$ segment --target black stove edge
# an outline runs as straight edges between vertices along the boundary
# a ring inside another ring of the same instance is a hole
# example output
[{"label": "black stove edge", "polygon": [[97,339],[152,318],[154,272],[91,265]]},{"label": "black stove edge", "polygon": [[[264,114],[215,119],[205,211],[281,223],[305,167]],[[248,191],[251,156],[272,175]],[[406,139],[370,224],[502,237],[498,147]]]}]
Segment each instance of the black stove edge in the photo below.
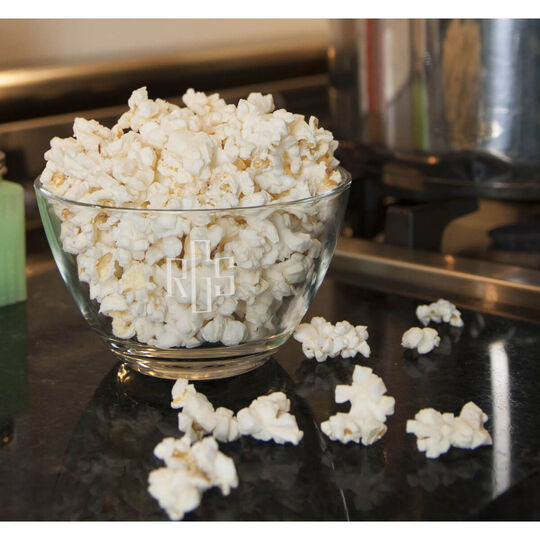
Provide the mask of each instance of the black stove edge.
[{"label": "black stove edge", "polygon": [[39,66],[0,71],[0,123],[65,113],[74,110],[101,108],[125,103],[133,89],[146,85],[152,95],[176,95],[191,87],[205,92],[251,84],[261,84],[267,81],[328,73],[326,42],[320,39],[304,40],[292,40],[264,42],[248,45],[198,50],[182,53],[140,58],[97,61],[67,65]]}]

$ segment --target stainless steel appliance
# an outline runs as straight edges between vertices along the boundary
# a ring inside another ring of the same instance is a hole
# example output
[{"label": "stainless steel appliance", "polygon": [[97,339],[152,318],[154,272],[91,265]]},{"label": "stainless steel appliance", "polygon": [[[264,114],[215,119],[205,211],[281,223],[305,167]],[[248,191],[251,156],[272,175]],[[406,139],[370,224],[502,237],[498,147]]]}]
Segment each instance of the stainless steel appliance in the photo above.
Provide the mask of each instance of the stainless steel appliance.
[{"label": "stainless steel appliance", "polygon": [[475,257],[487,260],[516,263],[540,269],[540,20],[461,20],[432,20],[331,20],[330,61],[330,102],[334,131],[342,141],[342,160],[357,175],[356,194],[352,191],[352,204],[357,208],[357,219],[352,221],[352,234],[396,245]]},{"label": "stainless steel appliance", "polygon": [[540,164],[540,20],[493,19],[489,20],[337,20],[331,21],[331,45],[330,52],[332,88],[331,105],[339,137],[362,143],[379,145],[399,155],[431,154],[440,155],[457,151],[487,152],[506,162],[535,165]]}]

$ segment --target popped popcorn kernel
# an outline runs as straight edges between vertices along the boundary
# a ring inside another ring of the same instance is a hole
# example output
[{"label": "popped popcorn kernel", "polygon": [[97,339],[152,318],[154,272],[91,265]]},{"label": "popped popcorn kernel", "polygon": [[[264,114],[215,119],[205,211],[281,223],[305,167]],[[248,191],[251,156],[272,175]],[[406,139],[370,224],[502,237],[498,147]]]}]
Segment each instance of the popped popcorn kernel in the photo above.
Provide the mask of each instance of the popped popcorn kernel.
[{"label": "popped popcorn kernel", "polygon": [[440,338],[437,331],[431,328],[424,328],[412,327],[403,334],[401,344],[403,348],[410,349],[416,349],[419,354],[427,354],[440,345]]},{"label": "popped popcorn kernel", "polygon": [[452,446],[465,449],[474,449],[480,446],[492,444],[491,436],[483,426],[489,417],[473,402],[469,402],[462,407],[458,418],[451,413],[441,413],[431,408],[422,409],[415,416],[414,420],[408,420],[406,426],[406,432],[416,435],[418,451],[425,452],[427,458],[434,459],[447,452]]},{"label": "popped popcorn kernel", "polygon": [[419,305],[416,310],[417,317],[425,327],[431,322],[439,323],[444,322],[456,327],[462,327],[464,324],[461,317],[461,313],[454,304],[444,299],[439,299],[438,301],[428,305]]},{"label": "popped popcorn kernel", "polygon": [[302,343],[302,350],[307,358],[314,358],[319,362],[325,361],[328,357],[333,358],[340,355],[344,358],[348,358],[353,357],[360,353],[367,359],[370,355],[370,348],[367,342],[368,336],[367,326],[353,326],[347,321],[338,322],[335,326],[330,323],[321,317],[313,317],[310,323],[303,323],[299,325],[293,335],[296,340]]},{"label": "popped popcorn kernel", "polygon": [[356,365],[354,370],[351,385],[337,385],[335,391],[335,399],[336,403],[350,402],[351,406],[348,413],[337,413],[321,424],[322,431],[332,440],[344,443],[352,442],[370,445],[380,439],[387,432],[386,417],[394,413],[395,398],[385,395],[387,390],[381,378],[374,374],[371,368]]},{"label": "popped popcorn kernel", "polygon": [[201,501],[203,493],[214,486],[218,487],[225,496],[230,494],[231,490],[238,486],[238,479],[236,470],[233,460],[218,450],[218,444],[211,436],[192,444],[188,436],[178,439],[169,437],[162,440],[154,449],[154,455],[165,462],[165,467],[160,468],[150,471],[148,491],[158,502],[172,520],[181,520],[185,514],[197,508]]},{"label": "popped popcorn kernel", "polygon": [[283,392],[275,392],[269,395],[261,396],[256,399],[247,407],[237,412],[238,426],[241,435],[250,435],[258,440],[267,441],[272,440],[279,444],[283,444],[287,442],[298,445],[303,436],[303,432],[298,427],[295,417],[289,413],[290,407],[290,401]]}]

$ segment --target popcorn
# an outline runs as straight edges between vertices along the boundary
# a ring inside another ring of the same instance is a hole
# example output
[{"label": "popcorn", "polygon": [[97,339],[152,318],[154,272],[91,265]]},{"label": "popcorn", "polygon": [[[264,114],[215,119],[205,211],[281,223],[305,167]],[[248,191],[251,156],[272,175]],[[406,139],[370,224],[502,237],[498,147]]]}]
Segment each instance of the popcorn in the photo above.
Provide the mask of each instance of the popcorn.
[{"label": "popcorn", "polygon": [[329,357],[333,358],[341,354],[343,358],[355,357],[358,352],[367,358],[370,356],[370,348],[367,342],[368,336],[367,326],[358,326],[354,327],[347,321],[338,322],[335,326],[330,323],[321,317],[314,317],[310,323],[304,323],[299,325],[294,334],[295,339],[302,343],[302,349],[307,358],[315,358],[319,362],[323,362]]},{"label": "popcorn", "polygon": [[337,413],[321,424],[322,431],[332,440],[338,440],[345,444],[352,441],[356,443],[361,442],[365,445],[370,445],[377,441],[385,434],[387,429],[385,423],[386,417],[394,413],[395,399],[385,395],[387,390],[381,378],[372,373],[372,369],[367,367],[355,366],[352,385],[336,385],[335,396],[336,403],[351,402],[351,407],[348,413]]},{"label": "popcorn", "polygon": [[417,317],[425,327],[432,321],[436,323],[444,322],[456,327],[462,327],[464,323],[461,317],[461,312],[457,310],[456,306],[447,300],[443,299],[439,299],[438,301],[428,305],[418,305],[416,312]]},{"label": "popcorn", "polygon": [[200,439],[206,434],[211,433],[215,439],[221,442],[229,442],[239,438],[238,423],[231,410],[220,406],[216,411],[204,394],[197,392],[194,386],[185,379],[178,379],[173,386],[171,408],[182,409],[178,416],[178,426],[180,431],[184,432],[191,441],[196,441]]},{"label": "popcorn", "polygon": [[203,394],[196,392],[194,392],[187,395],[184,401],[183,411],[179,415],[187,416],[192,419],[195,424],[206,433],[211,433],[216,425],[215,412],[213,406]]},{"label": "popcorn", "polygon": [[485,445],[492,445],[492,440],[490,434],[482,425],[487,421],[488,417],[477,405],[472,402],[468,402],[461,410],[460,415],[454,420],[454,429],[452,435],[452,445],[456,447],[467,449],[475,449],[480,446]]},{"label": "popcorn", "polygon": [[407,420],[406,432],[417,435],[417,446],[419,450],[426,453],[426,457],[433,459],[448,451],[451,446],[468,449],[474,449],[482,445],[492,445],[492,438],[483,426],[488,417],[481,409],[472,402],[468,402],[462,409],[459,416],[455,418],[452,413],[441,413],[431,408],[423,409],[415,415],[415,420]]},{"label": "popcorn", "polygon": [[337,322],[335,326],[335,341],[341,348],[341,356],[345,358],[355,357],[358,352],[367,358],[370,356],[370,348],[367,342],[368,337],[367,326],[358,326],[354,327],[347,321]]},{"label": "popcorn", "polygon": [[229,442],[237,439],[242,435],[251,435],[255,438],[266,441],[272,439],[280,444],[291,442],[297,446],[304,433],[299,430],[294,417],[288,412],[290,408],[290,402],[284,393],[277,392],[267,396],[262,396],[253,401],[249,407],[243,409],[235,416],[232,410],[222,407],[215,409],[204,395],[196,391],[195,387],[183,379],[178,379],[173,386],[171,407],[183,409],[178,415],[178,429],[186,434],[188,440],[195,441],[201,439],[206,433],[211,433],[216,440],[223,442]]},{"label": "popcorn", "polygon": [[164,509],[171,520],[182,520],[185,514],[191,512],[199,506],[202,498],[202,491],[192,484],[188,476],[183,471],[166,467],[163,467],[150,472],[148,480],[149,484],[148,489],[150,495],[156,499],[161,507]]},{"label": "popcorn", "polygon": [[185,436],[181,439],[166,438],[154,448],[154,454],[165,462],[165,467],[150,472],[148,491],[173,520],[178,520],[183,518],[185,514],[197,508],[200,503],[203,492],[215,486],[219,487],[223,495],[228,495],[232,489],[238,487],[238,478],[233,460],[219,451],[217,443],[212,437],[208,437],[192,445],[189,437]]},{"label": "popcorn", "polygon": [[431,328],[424,328],[412,327],[403,334],[401,344],[405,349],[417,349],[419,354],[426,354],[430,352],[435,348],[439,346],[440,338],[437,331]]},{"label": "popcorn", "polygon": [[197,394],[197,392],[194,385],[189,383],[188,379],[177,379],[174,384],[171,391],[172,396],[171,407],[175,409],[183,409],[189,397],[194,394]]},{"label": "popcorn", "polygon": [[258,440],[267,441],[272,439],[279,444],[283,444],[287,442],[297,445],[303,437],[303,433],[298,427],[295,417],[288,412],[290,409],[290,401],[283,392],[275,392],[269,395],[259,397],[252,402],[248,407],[241,410],[237,413],[238,425],[239,431],[241,435],[250,435]]},{"label": "popcorn", "polygon": [[230,319],[226,321],[222,336],[221,337],[221,341],[225,346],[235,345],[240,343],[244,340],[247,335],[247,329],[246,325],[239,321],[231,320]]},{"label": "popcorn", "polygon": [[228,442],[237,440],[240,436],[238,421],[234,415],[233,411],[223,407],[218,407],[215,412],[215,426],[213,431],[213,435],[215,439],[221,442]]},{"label": "popcorn", "polygon": [[113,293],[103,298],[100,308],[100,312],[107,314],[115,312],[122,312],[127,310],[127,305],[126,301],[123,296],[117,293]]},{"label": "popcorn", "polygon": [[362,429],[354,420],[350,414],[339,412],[332,416],[326,421],[321,424],[321,429],[330,439],[335,441],[338,440],[345,444],[352,441],[352,442],[359,443],[362,437]]},{"label": "popcorn", "polygon": [[[273,96],[253,93],[236,105],[228,105],[216,94],[208,95],[189,89],[183,97],[185,107],[149,98],[145,87],[134,91],[128,101],[129,109],[110,130],[93,120],[74,119],[74,137],[52,139],[41,181],[51,193],[77,202],[106,206],[100,209],[53,203],[61,223],[62,248],[76,257],[80,280],[88,282],[91,296],[99,305],[101,314],[111,317],[115,337],[136,340],[160,348],[195,347],[205,342],[231,346],[285,331],[273,321],[274,315],[298,293],[298,289],[306,283],[320,254],[325,221],[333,219],[333,212],[318,205],[301,207],[273,208],[272,203],[288,202],[323,194],[336,188],[342,181],[334,155],[337,145],[330,132],[319,127],[317,120],[274,108]],[[347,328],[340,338],[344,355],[370,354],[365,338]],[[180,215],[150,210],[220,209],[231,209],[213,214],[198,212]],[[272,205],[240,216],[233,208]],[[137,214],[115,209],[119,207],[140,209]],[[176,273],[173,280],[168,279],[168,268]],[[200,244],[208,243],[208,253]]]},{"label": "popcorn", "polygon": [[434,409],[430,408],[426,408],[417,413],[414,420],[407,420],[406,432],[415,434],[418,438],[417,443],[418,450],[426,453],[426,457],[431,458],[436,458],[440,455],[447,452],[451,445],[454,417],[453,413],[446,413],[442,414]]}]

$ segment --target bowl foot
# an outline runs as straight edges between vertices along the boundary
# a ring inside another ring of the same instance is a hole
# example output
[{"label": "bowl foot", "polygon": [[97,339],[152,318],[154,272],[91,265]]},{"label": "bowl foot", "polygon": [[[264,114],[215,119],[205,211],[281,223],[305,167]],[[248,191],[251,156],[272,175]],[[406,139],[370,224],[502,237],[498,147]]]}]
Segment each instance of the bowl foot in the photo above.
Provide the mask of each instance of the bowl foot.
[{"label": "bowl foot", "polygon": [[174,379],[183,378],[191,380],[205,380],[225,378],[235,376],[253,370],[267,362],[274,351],[267,351],[245,356],[231,358],[203,359],[186,361],[169,359],[165,360],[142,358],[137,358],[117,351],[113,351],[124,362],[126,366],[142,374],[167,379]]}]

